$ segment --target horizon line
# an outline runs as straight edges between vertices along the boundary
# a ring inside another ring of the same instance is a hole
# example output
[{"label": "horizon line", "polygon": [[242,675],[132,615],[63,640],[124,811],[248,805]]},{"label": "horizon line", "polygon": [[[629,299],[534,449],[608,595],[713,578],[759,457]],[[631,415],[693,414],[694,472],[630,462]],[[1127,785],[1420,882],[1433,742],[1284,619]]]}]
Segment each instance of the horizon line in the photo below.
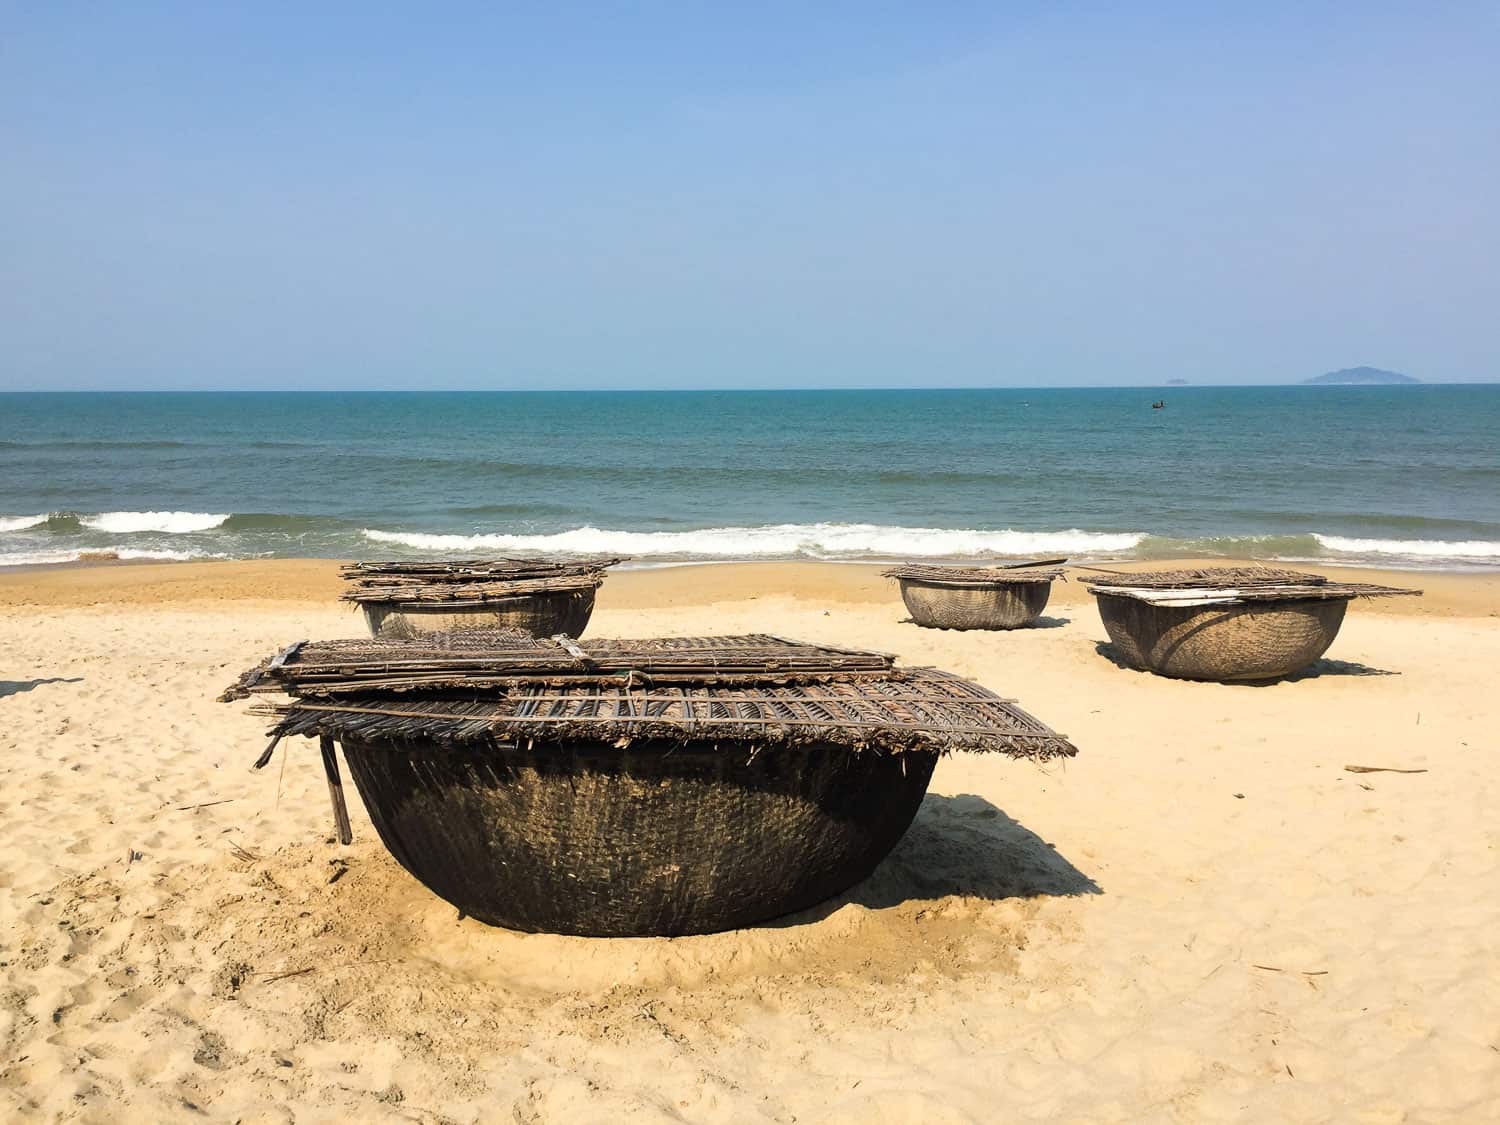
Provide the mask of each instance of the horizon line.
[{"label": "horizon line", "polygon": [[1500,379],[1460,381],[1419,381],[1411,383],[1315,383],[1301,380],[1293,382],[1032,384],[965,386],[909,386],[903,385],[815,386],[656,387],[521,387],[499,388],[448,387],[342,388],[270,387],[180,388],[22,388],[0,389],[0,395],[23,394],[394,394],[611,394],[684,393],[779,393],[973,391],[1087,390],[1160,389],[1186,390],[1203,389],[1295,387],[1326,389],[1333,387],[1395,387],[1490,386],[1500,384]]}]

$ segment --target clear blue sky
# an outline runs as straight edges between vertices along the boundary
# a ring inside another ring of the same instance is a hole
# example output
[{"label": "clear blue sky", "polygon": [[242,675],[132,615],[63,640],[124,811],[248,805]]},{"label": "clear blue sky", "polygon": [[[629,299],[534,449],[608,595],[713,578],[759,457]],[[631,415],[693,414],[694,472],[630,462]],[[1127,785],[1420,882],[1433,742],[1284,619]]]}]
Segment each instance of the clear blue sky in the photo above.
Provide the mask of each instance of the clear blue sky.
[{"label": "clear blue sky", "polygon": [[1285,381],[1365,363],[1444,382],[1500,379],[1500,4],[996,4],[764,3],[725,13],[720,5],[106,4],[0,0],[0,386],[35,389],[938,386]]}]

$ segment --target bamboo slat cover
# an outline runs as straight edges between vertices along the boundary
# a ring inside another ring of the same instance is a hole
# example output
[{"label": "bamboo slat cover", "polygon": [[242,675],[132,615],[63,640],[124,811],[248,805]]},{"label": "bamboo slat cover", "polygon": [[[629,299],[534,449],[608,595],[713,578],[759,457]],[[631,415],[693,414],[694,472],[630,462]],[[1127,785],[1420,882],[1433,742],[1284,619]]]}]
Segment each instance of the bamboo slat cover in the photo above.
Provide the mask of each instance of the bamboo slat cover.
[{"label": "bamboo slat cover", "polygon": [[1129,598],[1158,605],[1199,605],[1412,595],[1419,596],[1422,591],[1373,584],[1334,582],[1321,575],[1284,569],[1257,567],[1217,567],[1136,573],[1111,572],[1084,578],[1085,585],[1094,593]]},{"label": "bamboo slat cover", "polygon": [[306,699],[256,705],[255,713],[276,717],[275,735],[326,735],[378,742],[418,741],[453,745],[491,739],[499,746],[521,740],[560,741],[585,739],[625,747],[635,739],[662,739],[742,746],[832,742],[856,750],[949,752],[958,750],[999,753],[1038,760],[1071,756],[1077,752],[1070,742],[1014,704],[961,677],[933,668],[902,670],[891,678],[749,685],[720,683],[632,686],[628,683],[518,684],[474,698],[412,698],[382,693],[326,700]]},{"label": "bamboo slat cover", "polygon": [[642,640],[535,638],[517,631],[467,630],[409,640],[369,639],[297,643],[247,672],[220,697],[225,701],[255,693],[284,691],[294,695],[346,695],[373,692],[404,692],[450,688],[486,688],[528,681],[619,681],[760,682],[889,674],[894,662],[889,654],[809,644],[763,634],[726,637],[657,638]]},{"label": "bamboo slat cover", "polygon": [[345,577],[375,580],[384,578],[397,579],[417,577],[435,581],[466,581],[475,576],[528,577],[581,573],[604,569],[627,560],[621,557],[505,558],[468,560],[359,562],[343,566],[340,571]]},{"label": "bamboo slat cover", "polygon": [[624,560],[612,558],[455,560],[440,562],[360,562],[341,567],[341,574],[349,585],[341,599],[356,602],[421,603],[437,602],[479,605],[489,601],[541,593],[560,593],[597,588],[603,582],[605,569]]},{"label": "bamboo slat cover", "polygon": [[1324,575],[1287,569],[1261,566],[1233,567],[1228,566],[1139,572],[1100,571],[1098,577],[1090,576],[1083,579],[1088,585],[1125,586],[1143,588],[1172,588],[1210,585],[1243,587],[1257,585],[1324,584],[1328,581]]},{"label": "bamboo slat cover", "polygon": [[248,672],[220,698],[226,701],[269,692],[285,692],[292,701],[259,704],[255,711],[279,718],[276,734],[326,734],[387,741],[408,739],[444,742],[587,739],[623,745],[640,738],[695,740],[741,745],[830,742],[856,749],[1000,752],[1039,759],[1074,754],[1068,741],[1008,701],[965,679],[933,669],[898,669],[889,654],[804,643],[765,634],[633,640],[537,639],[510,631],[469,631],[419,640],[346,640],[294,644]]}]

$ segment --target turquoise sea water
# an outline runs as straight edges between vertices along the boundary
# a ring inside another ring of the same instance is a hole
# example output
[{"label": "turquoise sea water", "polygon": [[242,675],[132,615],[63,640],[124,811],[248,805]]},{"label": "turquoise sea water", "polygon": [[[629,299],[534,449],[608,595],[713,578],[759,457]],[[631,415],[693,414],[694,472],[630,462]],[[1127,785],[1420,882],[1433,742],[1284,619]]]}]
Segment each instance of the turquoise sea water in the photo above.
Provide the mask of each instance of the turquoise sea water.
[{"label": "turquoise sea water", "polygon": [[630,554],[643,563],[687,559],[957,557],[1054,553],[1097,558],[1212,554],[1409,566],[1500,566],[1500,386],[908,390],[904,391],[261,394],[0,394],[0,565],[59,562],[100,553],[126,558],[314,556],[379,557],[594,551]]}]

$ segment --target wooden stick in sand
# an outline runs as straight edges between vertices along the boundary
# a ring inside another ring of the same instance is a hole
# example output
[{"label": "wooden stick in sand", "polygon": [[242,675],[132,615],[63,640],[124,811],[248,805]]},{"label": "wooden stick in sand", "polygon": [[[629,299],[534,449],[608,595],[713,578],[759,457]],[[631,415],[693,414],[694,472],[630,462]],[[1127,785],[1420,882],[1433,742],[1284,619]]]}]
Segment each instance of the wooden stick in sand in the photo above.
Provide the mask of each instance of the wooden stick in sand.
[{"label": "wooden stick in sand", "polygon": [[329,788],[336,828],[340,843],[347,846],[352,842],[352,834],[332,737],[323,734],[320,739],[322,757]]}]

